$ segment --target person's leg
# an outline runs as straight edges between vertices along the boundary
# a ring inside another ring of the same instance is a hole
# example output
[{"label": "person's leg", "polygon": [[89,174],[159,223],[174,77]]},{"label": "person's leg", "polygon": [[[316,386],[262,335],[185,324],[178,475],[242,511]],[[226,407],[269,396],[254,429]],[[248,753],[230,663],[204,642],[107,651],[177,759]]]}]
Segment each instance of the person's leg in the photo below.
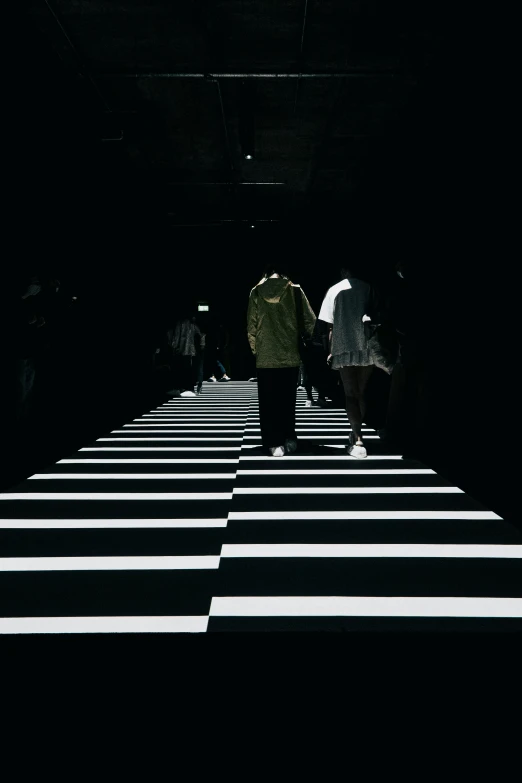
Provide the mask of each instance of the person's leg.
[{"label": "person's leg", "polygon": [[183,368],[182,389],[188,391],[194,391],[194,381],[193,376],[192,357],[190,356],[182,356],[183,364]]},{"label": "person's leg", "polygon": [[177,354],[173,354],[172,359],[172,377],[173,383],[172,388],[182,391],[182,385],[184,380],[183,371],[183,357]]},{"label": "person's leg", "polygon": [[294,368],[290,367],[277,370],[279,380],[278,385],[279,394],[278,415],[277,423],[278,429],[277,436],[282,439],[278,445],[282,445],[287,441],[291,441],[297,443],[297,436],[295,426],[296,394],[296,386],[299,368]]},{"label": "person's leg", "polygon": [[311,377],[306,364],[303,363],[301,366],[301,381],[306,391],[307,397],[307,402],[312,405],[313,401],[313,397]]},{"label": "person's leg", "polygon": [[218,356],[216,359],[216,366],[222,378],[226,374],[226,370],[224,366],[220,360]]},{"label": "person's leg", "polygon": [[[365,421],[367,407],[366,394],[366,389],[374,368],[373,364],[368,366],[357,367],[358,375],[359,403],[361,416],[361,422],[364,423]],[[362,432],[361,437],[362,439]]]},{"label": "person's leg", "polygon": [[277,442],[277,418],[278,412],[277,387],[277,370],[270,368],[258,368],[256,372],[257,375],[260,425],[262,446],[266,448],[272,448],[283,444]]},{"label": "person's leg", "polygon": [[197,391],[200,395],[202,388],[203,383],[204,361],[204,350],[201,350],[196,357],[196,361]]},{"label": "person's leg", "polygon": [[339,370],[345,394],[345,403],[347,414],[355,440],[361,439],[362,419],[359,401],[359,387],[358,368],[354,367],[343,367]]}]

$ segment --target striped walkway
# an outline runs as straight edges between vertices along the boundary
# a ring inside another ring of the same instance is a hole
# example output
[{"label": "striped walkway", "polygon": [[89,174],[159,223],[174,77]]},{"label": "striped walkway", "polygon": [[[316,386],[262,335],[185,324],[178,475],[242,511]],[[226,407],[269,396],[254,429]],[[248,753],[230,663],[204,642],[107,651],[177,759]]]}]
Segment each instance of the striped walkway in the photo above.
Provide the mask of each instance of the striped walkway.
[{"label": "striped walkway", "polygon": [[245,382],[205,384],[202,397],[174,399],[100,437],[93,443],[0,496],[0,633],[187,633],[213,631],[304,631],[461,630],[507,631],[522,629],[522,536],[514,527],[424,465],[387,452],[375,432],[366,427],[367,461],[353,460],[342,450],[349,431],[345,412],[339,409],[305,408],[305,392],[297,392],[298,453],[279,459],[265,457],[260,447],[257,384]]}]

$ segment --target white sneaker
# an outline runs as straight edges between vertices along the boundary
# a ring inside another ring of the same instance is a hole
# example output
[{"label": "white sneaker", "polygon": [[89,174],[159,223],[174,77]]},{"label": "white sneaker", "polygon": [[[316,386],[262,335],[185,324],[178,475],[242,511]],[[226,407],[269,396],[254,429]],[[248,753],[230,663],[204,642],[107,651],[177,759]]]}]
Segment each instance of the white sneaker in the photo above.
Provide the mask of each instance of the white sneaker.
[{"label": "white sneaker", "polygon": [[196,395],[193,391],[187,390],[183,392],[182,392],[180,396],[185,397],[195,397]]},{"label": "white sneaker", "polygon": [[313,401],[308,399],[305,402],[305,407],[310,408],[308,407],[312,407],[313,403]]},{"label": "white sneaker", "polygon": [[301,385],[300,384],[297,388],[298,392],[300,390],[305,390],[305,387]]},{"label": "white sneaker", "polygon": [[217,380],[215,376],[211,376],[209,379],[209,382],[217,382]]},{"label": "white sneaker", "polygon": [[367,457],[367,452],[361,441],[357,441],[355,445],[351,446],[349,449],[349,455],[357,459],[363,459]]},{"label": "white sneaker", "polygon": [[275,448],[270,448],[270,452],[273,457],[283,457],[284,455],[284,448],[282,447],[273,447]]}]

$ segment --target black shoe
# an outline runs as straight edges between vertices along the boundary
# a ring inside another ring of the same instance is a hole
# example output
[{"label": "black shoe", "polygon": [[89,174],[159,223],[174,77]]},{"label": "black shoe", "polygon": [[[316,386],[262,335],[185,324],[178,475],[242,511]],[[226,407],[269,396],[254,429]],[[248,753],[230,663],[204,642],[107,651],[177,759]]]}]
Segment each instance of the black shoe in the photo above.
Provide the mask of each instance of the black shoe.
[{"label": "black shoe", "polygon": [[285,452],[286,453],[291,454],[296,452],[298,447],[297,439],[291,438],[290,439],[286,439],[284,444]]}]

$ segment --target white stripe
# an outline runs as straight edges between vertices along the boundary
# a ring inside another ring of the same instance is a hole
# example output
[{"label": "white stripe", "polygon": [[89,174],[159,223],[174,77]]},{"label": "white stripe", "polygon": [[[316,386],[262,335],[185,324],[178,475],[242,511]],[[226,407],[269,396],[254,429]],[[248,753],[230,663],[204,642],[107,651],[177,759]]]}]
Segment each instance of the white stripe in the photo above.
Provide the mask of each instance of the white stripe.
[{"label": "white stripe", "polygon": [[185,570],[218,569],[220,556],[107,556],[105,557],[22,557],[0,558],[0,572],[27,571],[60,571],[137,570]]},{"label": "white stripe", "polygon": [[130,437],[126,438],[122,437],[108,437],[104,438],[98,438],[95,442],[103,442],[118,441],[122,442],[129,441],[129,442],[140,441],[146,442],[153,441],[185,441],[189,442],[194,441],[204,441],[208,442],[217,441],[241,441],[243,438],[233,438],[229,437],[219,438],[215,438],[209,437],[205,438],[183,437],[176,438],[172,437],[157,437],[153,438],[145,437]]},{"label": "white stripe", "polygon": [[368,486],[362,487],[348,487],[344,486],[324,487],[321,486],[317,487],[262,487],[234,488],[233,495],[262,495],[267,494],[274,495],[278,494],[303,495],[309,494],[314,495],[335,494],[333,495],[348,494],[458,494],[462,494],[463,490],[454,486],[412,487],[405,486],[381,487]]},{"label": "white stripe", "polygon": [[522,598],[414,597],[331,597],[315,596],[293,597],[262,596],[258,597],[213,597],[209,616],[364,616],[387,617],[391,616],[428,617],[522,617]]},{"label": "white stripe", "polygon": [[[296,433],[313,432],[319,432],[323,433],[330,432],[352,432],[352,429],[348,427],[344,427],[340,426],[335,428],[327,428],[319,426],[315,428],[302,428],[296,427]],[[247,435],[254,432],[260,432],[262,428],[256,428],[247,426],[245,429],[245,434]],[[362,432],[375,432],[375,430],[369,429],[363,429]],[[135,426],[133,425],[124,425],[127,426]],[[373,437],[371,436],[364,436],[367,437]]]},{"label": "white stripe", "polygon": [[[308,461],[313,461],[338,460],[344,461],[348,464],[353,464],[353,458],[342,454],[337,455],[313,456],[295,455],[289,454],[284,457],[285,462],[289,460]],[[372,460],[402,460],[402,456],[398,455],[368,455],[365,461]],[[246,456],[240,455],[240,461],[242,462],[246,460],[264,461],[269,461],[272,465],[275,458],[263,455],[255,456]]]},{"label": "white stripe", "polygon": [[196,416],[187,416],[183,414],[174,417],[161,414],[147,414],[143,417],[132,420],[136,422],[145,421],[150,424],[160,421],[177,421],[185,423],[192,422],[201,422],[205,423],[214,421],[222,423],[236,422],[243,422],[247,420],[247,416],[218,415]]},{"label": "white stripe", "polygon": [[[337,444],[326,443],[322,444],[325,448],[332,449],[345,450],[345,445]],[[259,448],[259,444],[244,444],[244,443],[240,446],[241,450]],[[259,437],[249,439],[252,440],[260,440]],[[339,454],[342,455],[342,451],[339,452]],[[349,461],[353,461],[352,457]]]},{"label": "white stripe", "polygon": [[101,617],[24,617],[0,618],[0,634],[54,634],[77,633],[202,633],[206,632],[208,624],[208,616],[105,616]]},{"label": "white stripe", "polygon": [[222,547],[221,557],[240,558],[396,558],[522,558],[522,545],[475,545],[421,544],[263,544],[229,544]]},{"label": "white stripe", "polygon": [[237,476],[248,475],[277,475],[281,476],[288,475],[305,475],[311,478],[314,476],[323,475],[331,476],[340,475],[348,475],[352,476],[363,475],[428,475],[426,474],[436,475],[435,471],[428,469],[341,469],[323,470],[319,469],[299,470],[272,470],[268,469],[262,470],[237,470]]},{"label": "white stripe", "polygon": [[230,451],[239,452],[241,447],[84,447],[78,450],[81,451],[95,451],[142,452],[151,451],[155,452],[168,451],[180,451],[184,452],[193,451],[205,452],[220,451]]},{"label": "white stripe", "polygon": [[74,479],[105,479],[122,480],[171,479],[234,479],[235,475],[235,471],[227,473],[146,473],[141,474],[127,473],[77,473],[35,474],[28,479],[47,480]]},{"label": "white stripe", "polygon": [[[347,440],[347,435],[324,435],[310,436],[306,435],[301,437],[301,440],[310,440],[314,439],[323,440],[329,440],[338,439]],[[261,436],[254,436],[252,435],[248,436],[248,431],[244,435],[250,439],[248,440],[254,440],[261,441]],[[373,439],[380,439],[378,435],[365,435],[364,440]],[[337,432],[340,430],[326,430],[333,432]],[[296,428],[296,433],[300,433],[300,430]]]},{"label": "white stripe", "polygon": [[[178,413],[174,415],[164,412],[152,412],[132,420],[135,421],[146,421],[150,422],[164,419],[174,421],[188,421],[213,420],[224,421],[232,419],[235,420],[246,420],[255,422],[259,422],[259,416],[221,413],[211,414],[192,414]],[[303,414],[296,413],[296,421],[318,423],[330,423],[334,422],[347,423],[347,419],[346,415],[341,417],[314,417]]]},{"label": "white stripe", "polygon": [[[115,430],[110,433],[117,434],[129,433],[134,434],[144,434],[145,432],[148,434],[185,434],[183,433],[192,434],[217,433],[229,434],[231,433],[238,434],[242,433],[244,428],[240,427],[233,429],[220,429],[216,427],[212,429],[179,429],[177,425],[169,425],[161,429],[153,429],[141,430],[135,429],[125,430]],[[138,426],[136,425],[124,425],[127,426]],[[216,438],[211,439],[216,441]]]},{"label": "white stripe", "polygon": [[138,459],[133,458],[125,459],[110,459],[102,458],[94,459],[87,458],[83,459],[65,459],[59,460],[57,464],[197,464],[231,464],[238,465],[238,459],[201,459],[197,458],[185,459],[187,458],[179,459],[175,458],[171,459],[146,459],[148,458]]},{"label": "white stripe", "polygon": [[449,510],[439,511],[361,511],[317,511],[313,512],[301,511],[282,511],[234,512],[230,512],[228,518],[232,521],[267,520],[280,520],[278,521],[313,519],[344,520],[428,520],[446,519],[457,520],[501,520],[502,518],[490,511],[453,511]]},{"label": "white stripe", "polygon": [[185,519],[156,519],[152,518],[140,519],[83,519],[0,519],[0,529],[118,529],[137,528],[141,529],[174,528],[225,528],[227,524],[227,518],[214,518],[208,519],[201,518]]},{"label": "white stripe", "polygon": [[71,493],[46,493],[6,493],[0,494],[0,500],[117,500],[230,500],[233,492],[217,493],[193,493],[127,492],[115,493],[109,492],[91,493],[87,492]]}]

